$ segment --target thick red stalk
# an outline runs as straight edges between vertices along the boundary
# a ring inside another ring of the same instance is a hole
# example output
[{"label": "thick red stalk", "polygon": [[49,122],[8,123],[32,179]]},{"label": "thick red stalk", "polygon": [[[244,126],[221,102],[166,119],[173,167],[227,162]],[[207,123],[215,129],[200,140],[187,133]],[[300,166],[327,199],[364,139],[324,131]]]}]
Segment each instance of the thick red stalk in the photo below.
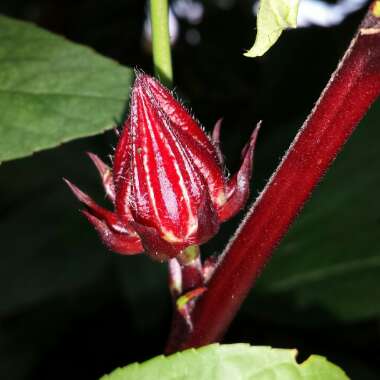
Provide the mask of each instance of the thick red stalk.
[{"label": "thick red stalk", "polygon": [[316,185],[320,181],[327,169],[380,92],[380,18],[374,2],[361,25],[357,34],[312,112],[295,138],[284,158],[261,194],[256,201],[223,254],[221,262],[207,285],[208,289],[196,304],[192,314],[193,331],[175,345],[170,344],[171,350],[201,346],[219,340],[223,335],[261,271],[271,256],[273,251],[288,229]]}]

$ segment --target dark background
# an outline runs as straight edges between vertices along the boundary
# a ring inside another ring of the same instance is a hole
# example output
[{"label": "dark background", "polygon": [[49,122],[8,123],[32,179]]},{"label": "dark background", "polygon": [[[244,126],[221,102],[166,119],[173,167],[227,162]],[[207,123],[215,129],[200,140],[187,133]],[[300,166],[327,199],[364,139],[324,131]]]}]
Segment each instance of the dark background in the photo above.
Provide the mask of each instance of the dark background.
[{"label": "dark background", "polygon": [[[111,254],[101,245],[95,233],[77,211],[79,206],[60,180],[64,175],[100,201],[104,198],[96,173],[83,152],[90,150],[105,158],[115,143],[114,133],[109,132],[100,136],[75,141],[31,157],[3,164],[0,168],[0,226],[1,230],[0,289],[0,378],[4,380],[95,379],[117,367],[136,361],[142,361],[162,352],[170,322],[170,300],[166,285],[166,267],[143,256],[127,258]],[[364,9],[351,15],[339,26],[328,28],[315,27],[286,32],[277,45],[262,59],[247,59],[241,54],[253,44],[255,20],[248,1],[232,1],[230,7],[223,9],[211,0],[204,1],[205,13],[202,22],[196,27],[181,19],[181,33],[173,51],[175,86],[185,102],[209,131],[219,117],[223,116],[222,145],[228,168],[233,171],[239,166],[240,152],[257,121],[264,120],[257,151],[252,198],[257,195],[317,98],[346,48],[364,13]],[[375,315],[347,320],[333,314],[320,303],[299,307],[292,293],[284,295],[265,291],[265,273],[262,284],[245,305],[226,336],[225,341],[300,348],[300,360],[312,353],[324,355],[344,368],[353,379],[380,379],[379,339],[380,335],[379,320]],[[73,41],[88,45],[123,64],[153,73],[148,41],[141,38],[146,6],[141,0],[53,1],[2,0],[0,12],[21,19],[32,21]],[[220,234],[204,247],[204,252],[220,252],[237,224],[236,218],[224,226]],[[194,46],[187,43],[184,35],[191,28],[198,29],[202,42]],[[340,231],[337,219],[335,241],[346,239],[345,231]],[[374,205],[377,227],[379,233],[379,207]],[[352,309],[358,308],[353,297]],[[321,242],[320,256],[325,252]]]}]

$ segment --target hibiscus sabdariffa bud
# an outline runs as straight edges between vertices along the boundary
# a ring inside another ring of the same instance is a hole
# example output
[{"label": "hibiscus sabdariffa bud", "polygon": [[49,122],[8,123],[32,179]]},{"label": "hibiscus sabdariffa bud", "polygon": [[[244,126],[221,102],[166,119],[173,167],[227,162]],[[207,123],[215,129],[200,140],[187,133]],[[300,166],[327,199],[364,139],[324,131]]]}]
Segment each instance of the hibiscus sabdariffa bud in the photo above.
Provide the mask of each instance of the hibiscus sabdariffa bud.
[{"label": "hibiscus sabdariffa bud", "polygon": [[123,254],[135,254],[144,251],[160,261],[175,257],[187,247],[204,243],[217,233],[220,223],[235,215],[245,204],[249,195],[249,182],[251,174],[253,154],[258,128],[253,133],[249,142],[243,151],[243,162],[239,171],[231,179],[224,178],[222,166],[222,156],[219,150],[220,121],[215,127],[212,140],[206,135],[197,122],[161,83],[146,74],[137,73],[131,97],[130,114],[125,124],[116,148],[112,170],[94,154],[89,154],[100,174],[108,198],[113,202],[115,211],[111,212],[98,205],[89,197],[68,181],[71,190],[86,207],[83,213],[95,228],[106,245],[113,251]]}]

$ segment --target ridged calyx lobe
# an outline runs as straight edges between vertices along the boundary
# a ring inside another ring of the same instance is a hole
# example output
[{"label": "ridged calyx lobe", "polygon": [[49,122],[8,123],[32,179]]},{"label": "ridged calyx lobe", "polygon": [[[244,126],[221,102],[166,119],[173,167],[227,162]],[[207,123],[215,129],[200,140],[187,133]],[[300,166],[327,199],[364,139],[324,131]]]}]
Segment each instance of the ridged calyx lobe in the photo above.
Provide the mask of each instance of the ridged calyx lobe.
[{"label": "ridged calyx lobe", "polygon": [[229,181],[224,177],[222,167],[222,156],[219,150],[220,121],[216,126],[211,140],[187,111],[160,82],[145,74],[137,73],[131,97],[130,114],[125,124],[116,147],[112,171],[96,154],[88,153],[100,174],[108,198],[114,203],[115,211],[111,212],[97,205],[92,199],[68,182],[72,191],[86,207],[84,214],[97,231],[101,238],[110,249],[116,252],[129,255],[145,251],[158,260],[163,260],[177,256],[182,250],[191,245],[204,243],[217,233],[220,223],[235,215],[244,205],[248,198],[253,154],[258,128],[254,131],[249,142],[243,151],[243,162],[239,171]]}]

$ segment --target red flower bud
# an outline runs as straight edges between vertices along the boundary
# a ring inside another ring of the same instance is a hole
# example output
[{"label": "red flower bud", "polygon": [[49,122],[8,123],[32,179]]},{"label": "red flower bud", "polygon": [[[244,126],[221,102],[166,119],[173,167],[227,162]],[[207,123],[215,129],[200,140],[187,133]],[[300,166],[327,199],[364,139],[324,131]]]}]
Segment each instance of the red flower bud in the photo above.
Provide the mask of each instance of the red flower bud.
[{"label": "red flower bud", "polygon": [[253,133],[249,143],[243,151],[243,163],[238,173],[229,180],[224,177],[222,167],[222,156],[219,149],[220,121],[215,127],[211,141],[199,125],[165,87],[153,78],[138,72],[132,92],[130,114],[125,124],[115,151],[113,171],[95,155],[90,153],[90,157],[99,171],[107,195],[115,206],[115,211],[111,212],[97,205],[92,199],[68,182],[71,189],[76,196],[86,207],[84,214],[110,249],[121,254],[135,254],[144,250],[153,257],[162,260],[176,256],[188,246],[202,244],[215,235],[219,228],[219,224],[236,214],[244,205],[248,198],[253,154],[258,128]]}]

